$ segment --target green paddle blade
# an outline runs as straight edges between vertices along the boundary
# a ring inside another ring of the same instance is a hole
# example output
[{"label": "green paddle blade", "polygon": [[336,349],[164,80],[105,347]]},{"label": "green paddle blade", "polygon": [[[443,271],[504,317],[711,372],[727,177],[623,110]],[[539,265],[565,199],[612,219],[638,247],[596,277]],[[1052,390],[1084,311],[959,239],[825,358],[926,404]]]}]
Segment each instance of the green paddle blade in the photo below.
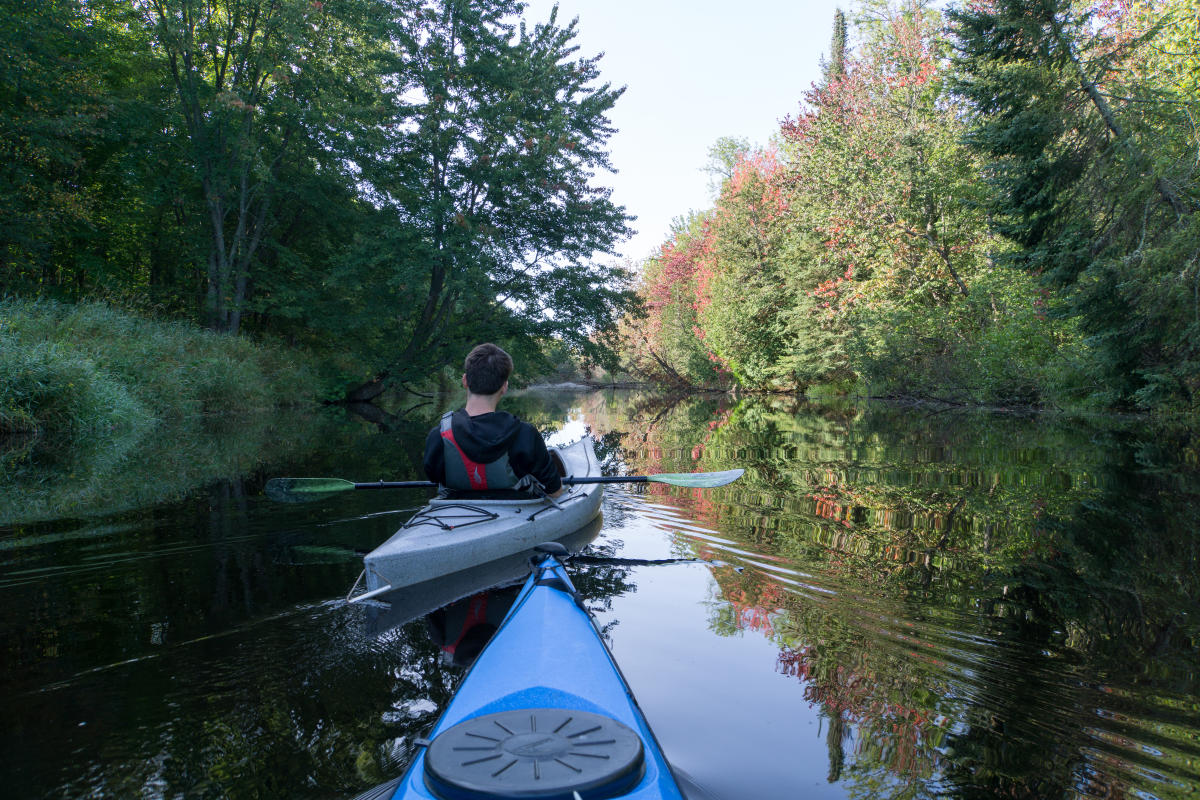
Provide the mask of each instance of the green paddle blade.
[{"label": "green paddle blade", "polygon": [[294,503],[320,500],[331,494],[355,489],[355,484],[350,481],[333,478],[276,478],[268,481],[265,487],[265,494],[274,501]]},{"label": "green paddle blade", "polygon": [[648,481],[668,484],[674,486],[694,488],[713,488],[726,485],[736,480],[744,474],[744,469],[737,469],[719,472],[697,473],[679,473],[675,474],[667,473],[656,474],[647,476]]}]

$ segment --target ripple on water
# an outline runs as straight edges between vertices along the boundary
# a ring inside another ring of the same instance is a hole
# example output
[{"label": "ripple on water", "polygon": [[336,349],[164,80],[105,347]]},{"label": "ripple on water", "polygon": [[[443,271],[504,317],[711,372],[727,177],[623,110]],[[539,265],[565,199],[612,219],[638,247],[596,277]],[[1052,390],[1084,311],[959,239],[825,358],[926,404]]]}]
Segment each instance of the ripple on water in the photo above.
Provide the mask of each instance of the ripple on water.
[{"label": "ripple on water", "polygon": [[[852,527],[829,525],[813,502],[757,504],[750,528],[737,525],[737,509],[755,504],[756,493],[730,489],[729,504],[701,501],[685,493],[655,498],[628,498],[641,523],[671,537],[678,551],[728,562],[713,568],[718,600],[730,605],[734,626],[759,632],[780,646],[778,670],[804,682],[806,699],[851,723],[852,758],[930,774],[930,785],[967,787],[982,766],[970,753],[1003,752],[1010,761],[987,768],[1029,787],[1069,784],[1079,796],[1190,797],[1200,784],[1200,716],[1194,696],[1155,693],[1153,682],[1095,685],[1089,655],[1073,647],[1060,628],[1047,629],[1028,597],[982,585],[957,587],[948,594],[936,590],[972,564],[970,555],[928,557],[928,551],[878,543],[869,517],[856,517]],[[894,583],[863,581],[851,570],[830,569],[840,558],[877,559],[882,555],[889,568],[926,569],[931,579],[924,589],[899,588]],[[891,514],[888,529],[937,529],[935,516]],[[1065,479],[1060,475],[1033,482],[1014,478],[1016,484],[1072,488],[1096,483],[1091,477]],[[781,543],[804,543],[799,558],[778,553]],[[989,528],[997,536],[1026,529],[1019,523]],[[974,478],[939,481],[940,486],[980,484]],[[781,532],[781,539],[753,534],[772,527]],[[923,484],[904,475],[905,486]],[[969,531],[982,526],[968,520]]]}]

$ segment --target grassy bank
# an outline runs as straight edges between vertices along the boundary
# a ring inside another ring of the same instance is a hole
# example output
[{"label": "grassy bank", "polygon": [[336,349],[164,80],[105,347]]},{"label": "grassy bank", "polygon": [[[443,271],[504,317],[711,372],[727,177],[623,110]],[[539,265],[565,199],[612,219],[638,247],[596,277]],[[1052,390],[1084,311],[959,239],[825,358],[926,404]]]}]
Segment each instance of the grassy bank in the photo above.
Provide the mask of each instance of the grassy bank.
[{"label": "grassy bank", "polygon": [[295,351],[205,331],[187,323],[148,320],[100,303],[67,304],[11,298],[0,300],[0,435],[26,434],[77,437],[102,431],[143,427],[162,421],[209,413],[231,413],[313,402],[319,392],[316,365]]}]

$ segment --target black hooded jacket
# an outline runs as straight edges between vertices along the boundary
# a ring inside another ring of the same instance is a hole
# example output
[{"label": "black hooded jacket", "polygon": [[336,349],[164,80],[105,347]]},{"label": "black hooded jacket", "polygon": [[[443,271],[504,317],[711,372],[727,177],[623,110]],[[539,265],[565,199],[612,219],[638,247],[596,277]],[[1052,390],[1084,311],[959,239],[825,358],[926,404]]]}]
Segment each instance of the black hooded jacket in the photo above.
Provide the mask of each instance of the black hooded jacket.
[{"label": "black hooded jacket", "polygon": [[[467,457],[479,463],[490,463],[507,452],[511,467],[518,478],[531,474],[538,479],[548,493],[556,492],[561,486],[561,479],[542,438],[536,428],[506,412],[498,411],[471,416],[463,408],[453,413],[451,424],[455,441]],[[439,425],[433,427],[427,437],[424,454],[424,469],[428,479],[442,485],[446,483],[445,462],[445,449]]]}]

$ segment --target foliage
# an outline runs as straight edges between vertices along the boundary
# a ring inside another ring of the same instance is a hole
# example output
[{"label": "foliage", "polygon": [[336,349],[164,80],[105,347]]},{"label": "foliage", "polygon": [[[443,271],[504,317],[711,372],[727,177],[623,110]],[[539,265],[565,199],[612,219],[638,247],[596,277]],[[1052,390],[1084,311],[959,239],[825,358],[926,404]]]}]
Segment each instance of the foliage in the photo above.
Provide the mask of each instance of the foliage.
[{"label": "foliage", "polygon": [[205,323],[217,330],[237,332],[260,267],[259,249],[280,233],[289,207],[307,199],[306,215],[319,218],[318,193],[286,193],[331,174],[342,185],[352,178],[346,165],[364,139],[363,128],[384,122],[380,106],[386,80],[396,71],[388,50],[387,6],[375,0],[345,0],[335,3],[277,3],[266,0],[231,0],[202,4],[187,0],[140,0],[134,4],[152,34],[155,53],[173,90],[169,110],[178,134],[187,137],[186,158],[198,179],[208,242],[204,290]]},{"label": "foliage", "polygon": [[55,257],[80,239],[80,229],[92,225],[96,218],[94,197],[87,187],[89,168],[112,133],[104,122],[113,109],[104,94],[94,39],[86,33],[84,11],[74,0],[28,0],[7,4],[0,23],[0,138],[4,163],[0,175],[0,204],[5,210],[0,220],[0,257],[6,284],[33,287],[56,282]]},{"label": "foliage", "polygon": [[777,179],[781,167],[774,149],[741,153],[728,180],[723,184],[710,225],[709,259],[702,263],[697,279],[697,311],[705,343],[741,384],[754,387],[770,386],[777,365],[789,347],[777,322],[780,308],[785,305],[783,252],[786,215],[790,204]]},{"label": "foliage", "polygon": [[[856,47],[850,50],[844,15],[835,16],[831,59],[798,116],[784,120],[776,145],[760,150],[730,139],[713,147],[709,171],[722,179],[715,202],[687,247],[674,231],[662,255],[644,263],[641,295],[649,316],[624,338],[630,359],[650,379],[689,374],[694,352],[707,351],[743,388],[780,389],[825,384],[958,402],[1047,405],[1060,402],[1193,409],[1198,377],[1200,255],[1194,210],[1200,201],[1195,179],[1196,12],[1189,2],[1077,5],[1067,2],[974,3],[951,7],[949,32],[932,2],[863,0],[853,13]],[[666,363],[645,366],[646,346]],[[684,268],[663,260],[683,254]]]},{"label": "foliage", "polygon": [[[960,142],[966,132],[962,107],[948,91],[946,45],[939,15],[926,3],[869,4],[858,17],[860,44],[857,52],[838,51],[822,82],[806,95],[807,106],[798,117],[783,121],[778,145],[758,150],[730,140],[714,146],[711,171],[724,177],[713,210],[697,217],[685,240],[677,230],[661,256],[644,263],[641,293],[649,315],[640,330],[667,366],[646,369],[634,335],[625,337],[632,362],[652,379],[671,369],[689,377],[697,349],[729,371],[740,387],[785,390],[823,383],[865,383],[871,391],[952,398],[958,401],[1028,403],[1059,395],[1063,375],[1078,375],[1068,364],[1087,355],[1072,327],[1054,318],[1057,299],[1040,292],[1029,277],[995,268],[995,257],[1008,246],[989,231],[979,176],[984,163]],[[834,50],[845,44],[844,17],[835,18]]]},{"label": "foliage", "polygon": [[723,370],[699,335],[698,300],[697,295],[700,290],[700,265],[707,257],[711,247],[710,216],[693,215],[690,219],[677,221],[672,240],[663,245],[659,254],[641,265],[640,306],[623,320],[620,332],[625,369],[632,374],[663,384],[680,388],[709,385],[721,380]]},{"label": "foliage", "polygon": [[446,0],[425,3],[400,22],[397,38],[401,58],[408,66],[397,89],[399,106],[376,158],[362,165],[373,201],[385,210],[385,252],[366,239],[367,250],[351,254],[351,271],[366,261],[379,277],[370,285],[383,290],[375,303],[391,304],[392,314],[380,316],[380,335],[391,343],[391,351],[375,357],[379,370],[410,379],[420,375],[420,364],[456,362],[482,335],[534,356],[538,348],[520,346],[531,338],[558,337],[588,361],[603,357],[604,349],[593,335],[610,326],[626,299],[623,270],[592,263],[592,254],[607,252],[627,233],[625,212],[609,200],[608,191],[590,183],[593,172],[610,169],[605,145],[613,131],[606,115],[623,91],[599,84],[598,57],[576,57],[576,22],[560,27],[555,18],[528,28],[514,22],[519,6],[510,0],[481,3]]},{"label": "foliage", "polygon": [[0,223],[0,291],[70,300],[101,298],[124,307],[189,320],[219,331],[274,336],[317,353],[350,385],[387,372],[402,381],[426,377],[484,337],[505,343],[530,371],[547,367],[545,341],[558,340],[580,361],[612,364],[608,329],[630,300],[625,269],[593,261],[628,233],[625,213],[596,178],[608,168],[609,110],[622,92],[599,80],[598,58],[578,55],[575,23],[525,25],[514,0],[359,0],[281,3],[268,0],[56,0],[16,3],[0,26],[6,84],[0,92],[0,125],[8,158],[0,198],[11,212]]},{"label": "foliage", "polygon": [[782,224],[787,205],[776,178],[780,166],[774,150],[749,150],[738,140],[722,140],[713,148],[711,174],[722,179],[715,209],[679,222],[658,255],[643,263],[640,293],[648,317],[627,319],[623,339],[630,370],[645,377],[682,387],[722,384],[730,374],[739,384],[769,386],[783,346],[774,317],[780,303]]},{"label": "foliage", "polygon": [[938,15],[920,3],[899,10],[882,7],[859,22],[864,40],[860,54],[847,60],[847,72],[809,95],[811,111],[785,124],[784,135],[789,147],[793,218],[791,287],[796,300],[786,312],[787,338],[802,344],[781,364],[799,379],[826,380],[853,377],[889,392],[988,402],[1038,402],[1053,384],[1044,378],[1072,342],[1071,331],[1052,322],[1043,299],[1026,278],[994,269],[991,262],[1002,245],[989,232],[977,179],[982,164],[963,147],[962,111],[947,92],[945,46]]},{"label": "foliage", "polygon": [[312,366],[279,346],[256,345],[245,339],[209,333],[183,323],[154,322],[96,303],[64,304],[47,301],[0,300],[0,432],[69,434],[77,437],[118,427],[136,429],[154,421],[206,413],[225,413],[265,408],[312,399],[319,389]]},{"label": "foliage", "polygon": [[953,10],[958,92],[969,101],[973,114],[970,142],[983,157],[991,189],[988,206],[999,231],[1019,246],[1007,254],[1004,262],[1040,275],[1078,319],[1093,348],[1094,397],[1102,402],[1153,407],[1165,404],[1192,405],[1200,383],[1197,356],[1200,329],[1194,290],[1200,281],[1196,209],[1200,194],[1195,178],[1194,79],[1186,65],[1195,55],[1195,13],[1193,3],[1077,6],[1068,2],[995,2]]}]

